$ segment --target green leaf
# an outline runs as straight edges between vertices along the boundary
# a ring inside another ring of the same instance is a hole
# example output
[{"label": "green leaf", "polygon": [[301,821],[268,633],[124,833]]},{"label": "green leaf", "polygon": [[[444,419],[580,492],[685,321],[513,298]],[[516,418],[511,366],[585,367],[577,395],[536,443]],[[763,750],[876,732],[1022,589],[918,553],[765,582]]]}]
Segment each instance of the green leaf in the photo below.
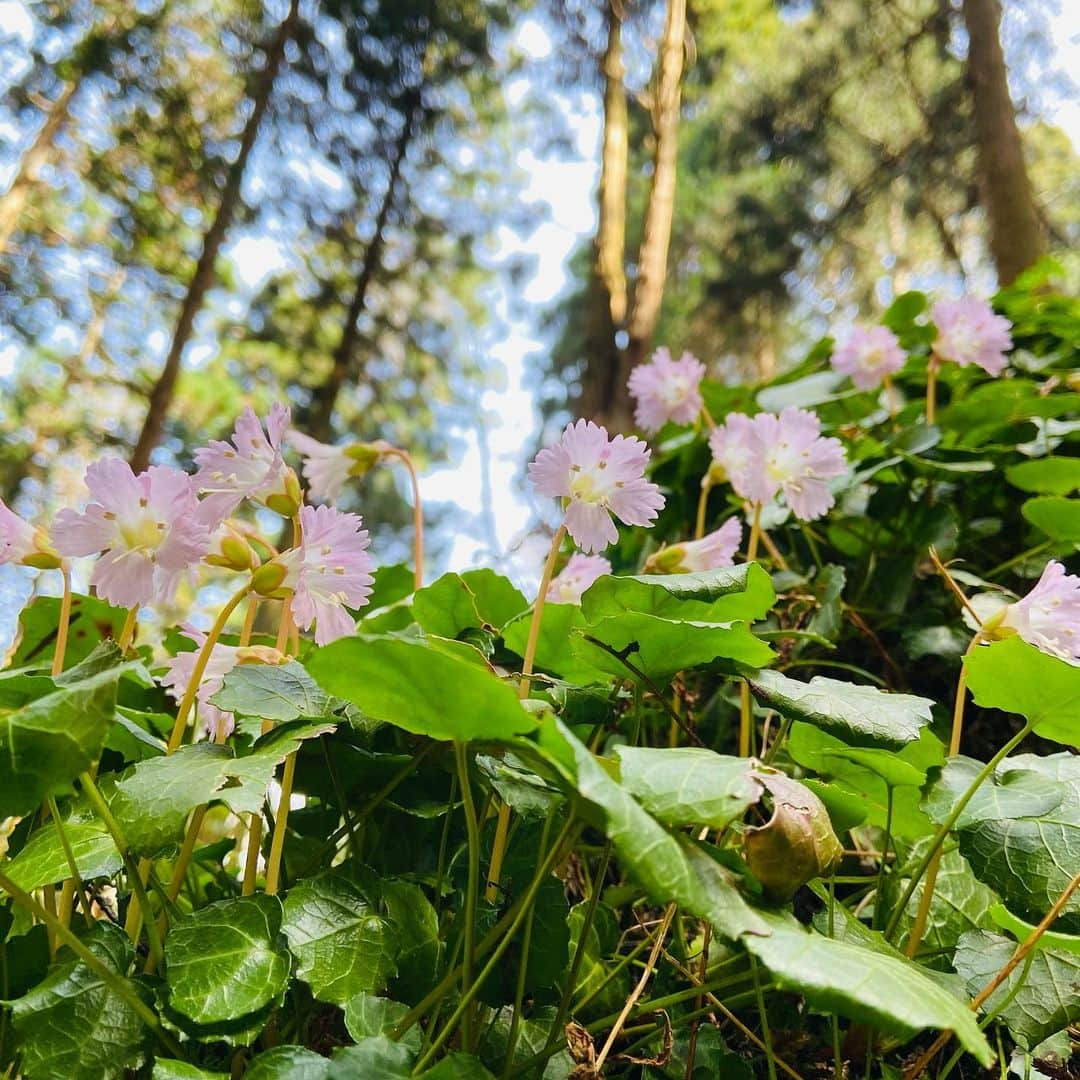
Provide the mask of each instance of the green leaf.
[{"label": "green leaf", "polygon": [[593,625],[600,620],[627,612],[635,612],[675,620],[701,621],[705,623],[750,622],[763,618],[772,607],[776,597],[768,575],[756,562],[702,572],[670,575],[602,576],[583,594],[581,609],[586,622]]},{"label": "green leaf", "polygon": [[1027,500],[1020,509],[1025,519],[1056,541],[1067,543],[1080,543],[1080,499],[1071,499],[1058,496],[1040,496]]},{"label": "green leaf", "polygon": [[511,806],[515,812],[525,817],[544,818],[561,797],[561,793],[551,787],[540,777],[526,768],[516,756],[509,752],[500,758],[483,755],[476,755],[476,765],[491,784],[503,802]]},{"label": "green leaf", "polygon": [[767,936],[745,935],[743,945],[767,967],[780,988],[802,994],[811,1005],[828,1013],[835,1013],[906,1039],[925,1029],[953,1030],[963,1046],[986,1067],[995,1058],[967,1005],[937,985],[918,965],[807,930],[788,914],[757,912],[770,931]]},{"label": "green leaf", "polygon": [[507,739],[534,729],[538,723],[521,705],[514,689],[491,670],[429,646],[422,639],[357,636],[342,639],[316,651],[308,662],[309,671],[326,690],[355,704],[368,718],[388,722],[411,732],[442,740]]},{"label": "green leaf", "polygon": [[467,571],[461,574],[449,573],[416,593],[412,605],[414,618],[425,631],[442,637],[457,638],[467,628],[499,629],[529,607],[528,601],[508,579],[488,568]]},{"label": "green leaf", "polygon": [[[935,966],[945,966],[961,935],[973,930],[992,927],[990,910],[997,900],[996,893],[977,879],[963,856],[957,850],[946,850],[940,860],[936,882],[921,942],[922,952],[929,955],[929,962]],[[908,854],[902,865],[886,876],[882,908],[890,916],[909,882],[911,870],[917,859],[924,854],[929,842],[928,838],[918,842]],[[895,943],[901,950],[905,949],[921,902],[926,883],[925,876],[916,886],[898,922]]]},{"label": "green leaf", "polygon": [[282,923],[282,904],[275,896],[258,895],[214,902],[176,920],[166,937],[166,959],[169,982],[169,1003],[176,1011],[199,1024],[211,1025],[238,1019],[261,1009],[282,994],[288,983],[291,959],[280,935]]},{"label": "green leaf", "polygon": [[153,856],[179,839],[190,810],[215,800],[223,802],[238,814],[260,812],[278,765],[305,740],[334,730],[332,724],[302,723],[282,726],[259,741],[251,753],[237,758],[233,747],[202,742],[183,746],[172,755],[141,761],[115,786],[109,805],[123,829],[128,845],[139,855]]},{"label": "green leaf", "polygon": [[812,724],[853,745],[859,746],[899,748],[918,739],[921,732],[932,720],[932,700],[912,695],[885,692],[874,687],[862,686],[817,675],[807,683],[792,679],[777,671],[761,670],[749,679],[751,690],[762,703],[789,718]]},{"label": "green leaf", "polygon": [[[1020,754],[1007,759],[978,790],[955,825],[961,851],[978,879],[995,889],[1011,910],[1038,923],[1062,893],[1080,864],[1080,758],[1061,753],[1044,757]],[[941,822],[981,768],[980,763],[965,757],[952,758],[934,779],[923,803],[932,819]],[[1080,894],[1075,892],[1057,919],[1055,929],[1068,933],[1080,933]]]},{"label": "green leaf", "polygon": [[881,320],[884,325],[899,335],[911,329],[917,316],[923,313],[928,307],[928,299],[925,293],[915,290],[902,293],[896,297],[884,313]]},{"label": "green leaf", "polygon": [[397,932],[397,975],[392,984],[395,995],[413,1003],[420,1000],[436,980],[440,970],[443,947],[439,934],[438,914],[421,887],[411,882],[379,877],[376,887],[365,890],[374,899],[376,895],[380,908],[385,910],[391,923]]},{"label": "green leaf", "polygon": [[595,644],[594,639],[625,656],[634,667],[653,679],[666,679],[678,671],[704,665],[718,659],[730,660],[749,667],[759,667],[772,661],[774,655],[770,647],[754,636],[744,623],[711,623],[663,618],[638,612],[628,612],[594,621],[578,632],[571,647],[583,661],[621,679],[631,677],[627,667],[617,658]]},{"label": "green leaf", "polygon": [[309,984],[316,999],[342,1005],[362,992],[380,992],[396,971],[397,936],[391,924],[371,907],[359,889],[339,874],[327,873],[300,883],[290,890],[284,909],[283,931],[297,960],[297,976]]},{"label": "green leaf", "polygon": [[451,1054],[444,1058],[432,1069],[421,1074],[423,1080],[495,1080],[494,1075],[485,1068],[478,1058],[467,1054],[457,1052]]},{"label": "green leaf", "polygon": [[[1050,1035],[1064,1028],[1076,1020],[1080,1001],[1080,956],[1048,947],[1033,952],[1030,967],[1020,964],[987,1000],[983,1008],[984,1013],[994,1013],[1004,1004],[1000,1016],[1016,1041],[1029,1050]],[[963,976],[972,997],[979,993],[1008,961],[1015,950],[1015,943],[1006,937],[985,931],[975,931],[962,936],[954,957],[954,967]]]},{"label": "green leaf", "polygon": [[622,863],[648,895],[658,903],[678,902],[688,913],[712,921],[718,933],[729,939],[762,929],[756,912],[743,902],[728,872],[703,850],[672,835],[644,809],[606,770],[558,719],[541,730],[541,744],[581,796],[594,808]]},{"label": "green leaf", "polygon": [[[126,1076],[127,1070],[137,1068],[144,1056],[148,1035],[144,1023],[130,1007],[68,950],[62,948],[44,980],[25,995],[11,1003],[12,1018],[22,1056],[21,1074],[32,1080],[110,1080]],[[135,957],[131,944],[121,929],[109,923],[100,923],[82,938],[85,945],[115,973],[126,976]]]},{"label": "green leaf", "polygon": [[[104,639],[118,639],[127,614],[124,609],[112,606],[96,598],[75,593],[72,598],[68,640],[65,656],[67,665],[76,664],[88,656]],[[18,645],[11,661],[12,666],[17,667],[33,662],[47,665],[53,655],[61,601],[60,597],[37,597],[20,613]]]},{"label": "green leaf", "polygon": [[[572,646],[576,639],[575,631],[585,627],[585,621],[579,606],[572,604],[546,604],[543,610],[537,639],[534,670],[555,674],[572,683],[583,685],[611,682],[608,673],[578,655]],[[519,656],[524,656],[532,613],[526,613],[510,621],[502,630],[505,646]]]},{"label": "green leaf", "polygon": [[831,370],[814,373],[790,382],[769,386],[758,393],[756,400],[760,410],[779,413],[788,406],[809,408],[853,395],[856,391],[852,391],[846,375]]},{"label": "green leaf", "polygon": [[413,593],[415,580],[413,569],[403,562],[379,567],[374,572],[374,584],[364,611],[373,611],[396,604]]},{"label": "green leaf", "polygon": [[[399,1002],[365,993],[360,993],[343,1004],[346,1029],[353,1040],[358,1041],[369,1036],[384,1034],[389,1035],[408,1013],[408,1007]],[[422,1030],[415,1024],[405,1032],[400,1042],[415,1053],[419,1051],[422,1040]]]},{"label": "green leaf", "polygon": [[[1005,906],[999,903],[992,906],[989,913],[994,925],[1006,930],[1019,942],[1024,942],[1037,928],[1012,914]],[[1080,956],[1080,935],[1063,934],[1052,930],[1043,931],[1034,948],[1048,947],[1059,949]]]},{"label": "green leaf", "polygon": [[1038,735],[1068,745],[1080,745],[1080,668],[1045,653],[1023,640],[1016,634],[975,650],[964,659],[968,675],[968,684],[976,704],[1022,715],[1035,724]]},{"label": "green leaf", "polygon": [[252,1061],[244,1073],[244,1080],[326,1080],[331,1066],[330,1060],[312,1051],[300,1046],[282,1045],[260,1053]]},{"label": "green leaf", "polygon": [[356,1045],[335,1050],[325,1080],[357,1080],[369,1077],[384,1080],[406,1079],[412,1076],[411,1065],[414,1054],[406,1045],[392,1041],[385,1035],[374,1035],[358,1041]]},{"label": "green leaf", "polygon": [[[58,883],[70,877],[69,866],[55,822],[51,821],[35,831],[21,851],[5,868],[5,872],[12,881],[26,891],[31,891],[45,885]],[[85,880],[111,876],[122,867],[122,859],[109,833],[97,819],[64,822],[64,831],[71,846],[81,877]]]},{"label": "green leaf", "polygon": [[311,677],[302,665],[293,660],[282,665],[240,664],[225,675],[222,688],[211,698],[211,702],[223,710],[273,721],[288,721],[303,717],[321,717],[330,710],[330,699]]},{"label": "green leaf", "polygon": [[0,817],[25,815],[40,805],[46,796],[62,794],[70,790],[72,781],[98,759],[114,715],[117,683],[123,668],[117,666],[90,675],[81,681],[71,683],[20,708],[0,714]]},{"label": "green leaf", "polygon": [[222,1072],[213,1072],[202,1069],[186,1062],[159,1058],[155,1060],[150,1080],[228,1080],[229,1074]]},{"label": "green leaf", "polygon": [[[889,785],[898,780],[911,780],[913,784],[893,787],[892,828],[894,835],[914,840],[933,831],[931,822],[920,807],[920,787],[925,781],[927,768],[944,760],[943,746],[926,728],[919,740],[898,751],[862,749],[858,756],[864,759],[856,762],[851,755],[853,749],[833,736],[809,724],[794,722],[787,743],[788,752],[796,763],[815,772],[828,782],[813,790],[835,811],[842,808],[849,815],[853,799],[863,806],[868,823],[880,828],[886,827]],[[841,804],[833,808],[833,795]],[[893,759],[896,768],[890,767],[887,758]]]},{"label": "green leaf", "polygon": [[762,787],[752,774],[749,760],[723,756],[704,748],[639,748],[621,745],[615,751],[619,764],[621,782],[650,813],[664,823],[671,826],[708,825],[714,829],[721,829],[742,816],[762,795]]},{"label": "green leaf", "polygon": [[1023,462],[1006,469],[1006,477],[1010,483],[1024,491],[1041,494],[1064,496],[1080,489],[1080,458],[1046,457]]}]

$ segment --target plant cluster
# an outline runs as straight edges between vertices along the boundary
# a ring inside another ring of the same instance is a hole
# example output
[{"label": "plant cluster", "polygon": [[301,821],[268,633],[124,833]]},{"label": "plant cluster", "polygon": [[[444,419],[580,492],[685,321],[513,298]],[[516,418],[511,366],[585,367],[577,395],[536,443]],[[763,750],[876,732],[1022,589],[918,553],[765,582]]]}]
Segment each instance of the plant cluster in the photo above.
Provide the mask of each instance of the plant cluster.
[{"label": "plant cluster", "polygon": [[[11,1075],[48,1078],[353,1077],[865,1077],[1066,1076],[1080,1000],[1080,581],[1063,566],[1080,541],[1077,307],[1036,275],[987,304],[901,295],[880,325],[816,346],[800,368],[760,391],[711,383],[695,358],[660,352],[630,376],[640,425],[655,447],[579,419],[530,464],[530,482],[561,509],[535,601],[488,568],[423,581],[422,513],[416,497],[413,566],[377,566],[360,519],[331,505],[356,478],[410,455],[384,442],[331,447],[291,430],[287,408],[241,415],[231,438],[196,451],[194,473],[156,465],[141,474],[108,457],[87,469],[88,505],[61,511],[47,529],[0,511],[1,560],[61,575],[64,595],[31,602],[0,684],[0,813],[7,817],[0,1057]],[[206,631],[187,625],[139,642],[139,609],[168,602],[186,577],[226,584],[229,596]],[[256,526],[269,512],[292,522],[292,544],[282,551]],[[71,559],[92,557],[93,596],[73,593]]]}]

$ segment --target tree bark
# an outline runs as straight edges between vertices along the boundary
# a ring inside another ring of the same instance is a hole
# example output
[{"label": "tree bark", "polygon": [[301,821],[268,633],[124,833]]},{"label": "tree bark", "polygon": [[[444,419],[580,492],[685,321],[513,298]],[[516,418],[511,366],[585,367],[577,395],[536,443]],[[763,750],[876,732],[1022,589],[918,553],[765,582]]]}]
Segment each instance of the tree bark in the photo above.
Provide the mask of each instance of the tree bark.
[{"label": "tree bark", "polygon": [[989,223],[989,246],[1002,284],[1008,284],[1042,255],[1045,249],[1045,241],[1024,161],[1023,149],[1014,106],[1009,93],[1006,68],[999,36],[1000,10],[997,0],[963,0],[963,13],[969,36],[967,69],[971,91],[983,200]]},{"label": "tree bark", "polygon": [[68,118],[70,103],[78,87],[78,80],[71,80],[64,83],[59,94],[49,109],[44,122],[33,142],[21,160],[18,171],[8,190],[0,201],[0,255],[6,250],[11,237],[16,230],[29,197],[39,178],[41,169],[48,160],[55,140]]},{"label": "tree bark", "polygon": [[386,188],[376,214],[373,234],[360,264],[339,342],[334,352],[331,369],[326,379],[313,390],[310,402],[297,416],[297,425],[319,441],[329,441],[332,435],[332,416],[338,398],[347,381],[356,377],[354,361],[359,332],[358,322],[364,308],[371,283],[380,267],[386,238],[386,228],[396,197],[404,161],[418,121],[416,109],[407,110],[405,123],[394,147]]},{"label": "tree bark", "polygon": [[252,97],[252,111],[244,128],[237,157],[229,169],[214,219],[204,236],[202,250],[179,312],[170,345],[162,371],[150,394],[146,418],[130,459],[133,470],[138,473],[148,466],[151,453],[160,442],[182,364],[182,354],[192,334],[195,319],[216,279],[216,258],[227,235],[240,202],[241,188],[247,164],[270,99],[274,83],[283,61],[286,45],[297,29],[299,0],[291,0],[289,11],[266,51],[266,63]]},{"label": "tree bark", "polygon": [[604,124],[598,198],[598,222],[590,286],[586,334],[586,358],[578,406],[588,415],[603,416],[618,393],[617,383],[622,368],[621,351],[616,342],[616,333],[626,316],[627,296],[625,265],[626,199],[628,163],[628,116],[621,37],[622,19],[617,0],[609,0],[607,7],[607,40],[602,61]]},{"label": "tree bark", "polygon": [[653,123],[655,142],[652,182],[638,257],[638,273],[628,327],[627,367],[631,368],[644,359],[650,347],[660,311],[667,270],[667,261],[675,199],[681,94],[686,26],[686,0],[669,0],[665,25],[659,56],[659,69],[653,107]]}]

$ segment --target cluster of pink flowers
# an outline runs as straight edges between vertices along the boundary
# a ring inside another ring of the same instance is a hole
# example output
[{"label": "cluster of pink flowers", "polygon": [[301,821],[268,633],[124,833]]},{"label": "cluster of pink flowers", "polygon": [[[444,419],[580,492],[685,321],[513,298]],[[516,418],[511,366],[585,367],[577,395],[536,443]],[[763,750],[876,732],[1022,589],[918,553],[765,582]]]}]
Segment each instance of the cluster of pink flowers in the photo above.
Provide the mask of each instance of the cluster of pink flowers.
[{"label": "cluster of pink flowers", "polygon": [[[204,560],[213,565],[254,572],[253,589],[287,596],[298,627],[313,630],[320,645],[352,632],[355,624],[348,609],[362,607],[371,590],[373,564],[368,551],[368,535],[357,516],[328,507],[305,507],[298,479],[283,458],[283,439],[291,417],[287,406],[274,404],[264,426],[251,408],[244,409],[229,441],[216,440],[195,452],[197,470],[193,476],[175,467],[153,466],[137,476],[124,461],[107,457],[88,466],[85,479],[90,498],[84,510],[63,509],[57,514],[50,534],[25,522],[0,502],[0,562],[16,562],[40,568],[59,566],[61,557],[97,556],[90,580],[100,598],[127,608],[171,601],[179,582]],[[296,546],[261,566],[246,539],[227,520],[245,500],[299,520],[301,536]]]},{"label": "cluster of pink flowers", "polygon": [[848,472],[844,451],[839,439],[822,437],[820,421],[814,413],[789,406],[778,415],[763,413],[751,418],[741,414],[732,414],[710,435],[710,446],[715,462],[740,498],[763,505],[782,494],[791,511],[801,520],[813,520],[825,514],[836,501],[826,481]]},{"label": "cluster of pink flowers", "polygon": [[[1007,353],[1013,346],[1010,320],[996,314],[986,301],[971,296],[953,300],[938,301],[930,311],[930,320],[936,333],[932,348],[936,362],[951,362],[960,366],[977,365],[992,376],[999,376],[1008,365]],[[885,378],[901,370],[906,358],[895,334],[887,326],[875,326],[854,328],[832,354],[832,366],[838,372],[849,376],[858,389],[869,390],[879,386]]]}]

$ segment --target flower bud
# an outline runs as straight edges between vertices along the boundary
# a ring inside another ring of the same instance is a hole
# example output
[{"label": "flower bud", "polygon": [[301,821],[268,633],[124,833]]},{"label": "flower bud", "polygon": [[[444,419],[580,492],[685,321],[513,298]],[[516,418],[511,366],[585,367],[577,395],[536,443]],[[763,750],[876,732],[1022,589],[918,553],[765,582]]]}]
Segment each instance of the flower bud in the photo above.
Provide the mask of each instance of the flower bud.
[{"label": "flower bud", "polygon": [[675,544],[653,553],[647,558],[642,571],[647,574],[674,574],[680,572],[686,548],[681,544]]},{"label": "flower bud", "polygon": [[260,596],[268,597],[277,596],[287,576],[287,568],[280,561],[272,560],[261,566],[252,573],[251,586],[252,590]]},{"label": "flower bud", "polygon": [[762,768],[754,773],[755,778],[762,783],[773,799],[773,815],[765,826],[747,828],[744,838],[744,853],[750,870],[762,886],[767,898],[779,902],[787,901],[806,883],[817,877],[828,876],[842,858],[842,847],[834,832],[827,810],[819,798],[805,786],[780,773]]},{"label": "flower bud", "polygon": [[294,517],[303,503],[303,494],[301,485],[296,473],[292,468],[285,468],[282,473],[283,489],[268,496],[263,500],[266,507],[285,517]]},{"label": "flower bud", "polygon": [[256,665],[279,666],[289,662],[289,657],[274,647],[258,645],[237,646],[236,655],[237,665]]},{"label": "flower bud", "polygon": [[370,443],[358,443],[348,446],[344,451],[345,455],[352,463],[348,473],[349,477],[363,477],[380,461],[390,447],[383,439]]},{"label": "flower bud", "polygon": [[241,533],[224,523],[213,536],[213,545],[205,560],[208,564],[240,572],[258,569],[260,559],[246,538]]}]

